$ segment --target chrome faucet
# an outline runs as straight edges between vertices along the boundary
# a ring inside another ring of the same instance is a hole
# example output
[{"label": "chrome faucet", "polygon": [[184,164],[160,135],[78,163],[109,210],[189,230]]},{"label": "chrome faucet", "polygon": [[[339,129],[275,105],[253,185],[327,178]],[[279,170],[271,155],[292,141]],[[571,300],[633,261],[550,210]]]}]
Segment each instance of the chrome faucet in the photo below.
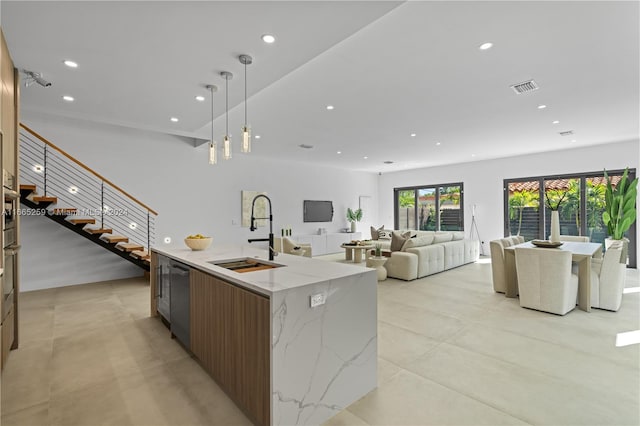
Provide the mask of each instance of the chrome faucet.
[{"label": "chrome faucet", "polygon": [[[269,247],[269,260],[272,261],[277,254],[274,249],[273,219],[272,212],[272,206],[271,201],[266,195],[260,194],[255,196],[252,202],[251,213],[251,220],[250,231],[254,232],[257,228],[255,224],[255,219],[269,219],[270,225],[270,232],[268,238],[254,239],[248,239],[249,243],[255,242],[268,241]],[[255,204],[257,199],[262,197],[266,199],[269,204],[269,216],[267,217],[258,218],[254,217],[254,210]]]}]

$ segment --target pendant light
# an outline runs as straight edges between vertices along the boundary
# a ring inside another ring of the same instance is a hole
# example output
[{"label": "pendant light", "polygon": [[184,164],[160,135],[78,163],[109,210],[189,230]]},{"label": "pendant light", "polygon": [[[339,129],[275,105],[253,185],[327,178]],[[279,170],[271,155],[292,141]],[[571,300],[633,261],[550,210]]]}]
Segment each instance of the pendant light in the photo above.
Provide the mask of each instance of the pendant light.
[{"label": "pendant light", "polygon": [[229,135],[228,128],[228,82],[233,78],[233,74],[229,72],[223,71],[220,75],[225,79],[226,89],[226,129],[225,136],[223,142],[223,159],[227,160],[231,159],[232,155],[231,142]]},{"label": "pendant light", "polygon": [[217,145],[214,139],[214,94],[217,90],[217,86],[213,85],[208,85],[205,87],[211,91],[211,138],[209,146],[209,164],[213,165],[217,163]]},{"label": "pendant light", "polygon": [[252,57],[248,55],[240,55],[239,58],[240,63],[244,65],[244,103],[244,113],[245,115],[244,126],[242,129],[242,140],[241,151],[244,153],[251,153],[251,136],[250,129],[247,123],[247,65],[252,64]]}]

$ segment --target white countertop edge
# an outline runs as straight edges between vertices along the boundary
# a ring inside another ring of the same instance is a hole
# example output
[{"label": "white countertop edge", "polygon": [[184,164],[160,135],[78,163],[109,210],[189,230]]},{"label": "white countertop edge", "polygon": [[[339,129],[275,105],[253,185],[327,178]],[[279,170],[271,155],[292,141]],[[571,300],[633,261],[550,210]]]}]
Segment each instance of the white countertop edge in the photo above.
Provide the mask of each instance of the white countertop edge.
[{"label": "white countertop edge", "polygon": [[[246,245],[215,245],[206,250],[194,251],[184,246],[176,244],[175,245],[153,246],[151,250],[188,265],[194,268],[259,293],[269,296],[277,292],[285,291],[349,276],[353,276],[368,272],[374,272],[374,269],[366,268],[364,263],[355,265],[319,260],[311,258],[280,253],[273,261],[268,261],[268,254],[266,250]],[[246,257],[256,258],[264,262],[285,265],[282,267],[266,270],[243,273],[234,272],[207,262],[235,259]]]}]

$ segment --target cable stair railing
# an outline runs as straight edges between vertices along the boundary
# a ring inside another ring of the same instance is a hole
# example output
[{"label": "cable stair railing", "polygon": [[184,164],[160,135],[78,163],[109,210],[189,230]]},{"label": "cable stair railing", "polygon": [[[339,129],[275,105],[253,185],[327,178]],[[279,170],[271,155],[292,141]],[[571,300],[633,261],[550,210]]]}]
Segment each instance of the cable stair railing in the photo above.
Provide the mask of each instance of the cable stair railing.
[{"label": "cable stair railing", "polygon": [[20,128],[20,199],[22,204],[29,208],[17,213],[23,215],[44,216],[52,220],[142,268],[149,271],[150,256],[149,249],[155,242],[155,222],[156,212],[123,190],[21,123]]}]

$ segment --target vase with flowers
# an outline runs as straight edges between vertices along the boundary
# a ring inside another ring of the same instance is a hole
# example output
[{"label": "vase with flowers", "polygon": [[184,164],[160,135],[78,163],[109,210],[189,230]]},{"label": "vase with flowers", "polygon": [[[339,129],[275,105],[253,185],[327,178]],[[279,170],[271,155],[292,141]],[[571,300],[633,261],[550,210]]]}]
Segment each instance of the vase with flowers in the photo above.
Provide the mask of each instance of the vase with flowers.
[{"label": "vase with flowers", "polygon": [[567,191],[549,190],[545,192],[546,207],[551,211],[551,221],[549,241],[555,243],[560,242],[559,210],[567,194]]}]

